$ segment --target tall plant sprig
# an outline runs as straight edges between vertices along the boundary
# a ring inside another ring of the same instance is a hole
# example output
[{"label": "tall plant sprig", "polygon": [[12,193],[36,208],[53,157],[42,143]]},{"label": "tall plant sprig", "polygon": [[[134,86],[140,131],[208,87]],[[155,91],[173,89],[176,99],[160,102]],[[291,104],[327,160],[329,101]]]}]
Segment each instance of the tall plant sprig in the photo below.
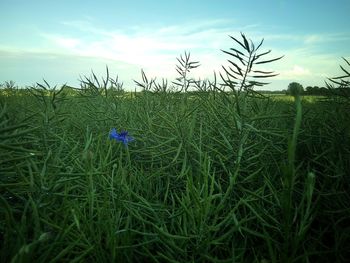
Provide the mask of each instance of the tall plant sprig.
[{"label": "tall plant sprig", "polygon": [[183,57],[181,54],[179,59],[178,57],[177,60],[180,64],[176,65],[176,70],[180,76],[181,77],[176,78],[176,82],[172,83],[181,88],[179,92],[185,91],[185,93],[188,89],[190,85],[194,80],[188,78],[188,74],[191,70],[196,68],[200,66],[199,62],[197,61],[191,61],[190,58],[190,53],[185,52]]},{"label": "tall plant sprig", "polygon": [[[349,68],[347,71],[341,64],[340,67],[344,74],[343,75],[331,78],[328,78],[330,82],[338,85],[341,87],[350,87],[350,79],[349,81],[350,76],[350,72]],[[350,66],[350,61],[343,57],[343,60],[348,64],[346,65]]]},{"label": "tall plant sprig", "polygon": [[342,75],[336,77],[328,78],[329,82],[326,82],[327,87],[331,92],[331,94],[336,95],[341,97],[347,101],[350,102],[350,61],[343,57],[343,59],[349,67],[349,69],[347,69],[341,65],[340,66],[340,67],[342,71]]},{"label": "tall plant sprig", "polygon": [[222,66],[225,73],[224,74],[220,72],[220,76],[224,83],[222,85],[224,89],[217,87],[220,91],[225,91],[227,86],[234,95],[235,114],[235,125],[238,131],[242,133],[242,128],[245,123],[244,119],[246,115],[246,97],[254,92],[254,86],[263,86],[269,83],[260,80],[273,77],[277,75],[274,71],[266,71],[255,69],[255,66],[270,63],[281,59],[283,56],[275,58],[265,58],[265,56],[272,52],[270,50],[263,52],[258,52],[263,43],[264,39],[263,38],[257,46],[252,41],[247,39],[245,35],[241,33],[242,40],[240,42],[237,38],[230,36],[230,38],[240,46],[238,48],[234,47],[228,51],[222,50],[223,52],[231,57],[228,61],[230,65],[226,67]]},{"label": "tall plant sprig", "polygon": [[155,78],[153,78],[149,80],[148,79],[143,69],[141,69],[141,73],[143,82],[139,82],[135,80],[134,79],[135,84],[139,87],[141,87],[143,92],[150,92],[152,90],[152,86],[156,85],[155,84]]},{"label": "tall plant sprig", "polygon": [[231,96],[226,96],[227,100],[233,103],[235,108],[230,109],[234,117],[234,124],[237,132],[235,149],[236,149],[233,172],[230,176],[230,180],[228,188],[221,202],[218,207],[218,210],[225,206],[225,204],[233,188],[235,180],[240,172],[241,162],[246,149],[247,140],[250,132],[254,132],[253,125],[247,125],[247,110],[246,108],[247,96],[254,92],[254,86],[263,86],[270,83],[260,81],[263,79],[273,77],[277,75],[274,71],[266,71],[255,69],[255,66],[265,64],[276,61],[282,58],[283,56],[275,58],[264,58],[272,51],[258,52],[263,43],[263,38],[257,46],[252,41],[247,39],[245,35],[241,33],[242,40],[241,41],[231,36],[229,37],[240,46],[238,48],[234,47],[228,51],[222,50],[223,52],[231,57],[228,61],[230,65],[226,67],[222,66],[224,73],[220,72],[220,76],[224,83],[223,85],[222,83],[223,89],[217,86],[215,88],[225,95],[226,87],[233,93],[234,99],[232,100]]},{"label": "tall plant sprig", "polygon": [[66,85],[64,85],[59,88],[56,87],[58,86],[51,87],[47,81],[43,80],[45,84],[36,83],[38,85],[34,85],[26,89],[30,92],[28,93],[32,94],[43,106],[43,107],[45,114],[51,111],[55,112],[59,104],[66,100],[66,94],[61,92],[65,89]]},{"label": "tall plant sprig", "polygon": [[263,43],[264,39],[263,38],[257,46],[249,39],[249,41],[243,33],[241,34],[242,39],[241,41],[234,37],[230,36],[233,41],[239,45],[239,48],[232,48],[228,51],[222,50],[225,54],[228,54],[231,58],[226,61],[230,62],[228,67],[222,66],[224,74],[220,73],[221,78],[224,82],[223,86],[229,88],[234,93],[236,100],[236,105],[238,114],[241,114],[241,108],[238,99],[244,90],[246,96],[253,92],[255,86],[261,87],[270,83],[264,82],[261,80],[279,75],[273,71],[257,70],[254,66],[265,64],[276,61],[282,58],[283,56],[275,58],[265,58],[265,56],[272,52],[270,50],[263,52],[258,52]]}]

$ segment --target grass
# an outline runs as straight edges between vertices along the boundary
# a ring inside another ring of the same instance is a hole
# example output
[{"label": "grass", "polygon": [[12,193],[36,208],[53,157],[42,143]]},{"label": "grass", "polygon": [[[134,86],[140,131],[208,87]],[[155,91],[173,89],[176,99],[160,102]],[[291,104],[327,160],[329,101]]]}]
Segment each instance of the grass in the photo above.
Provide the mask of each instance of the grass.
[{"label": "grass", "polygon": [[[188,95],[188,93],[140,93],[123,96],[86,95],[82,92],[74,96],[38,94],[33,91],[23,96],[17,94],[1,96],[1,179],[0,183],[1,221],[1,262],[252,262],[342,262],[348,259],[350,230],[347,226],[350,218],[349,199],[349,131],[348,112],[335,102],[331,108],[323,102],[289,101],[270,99],[248,98],[244,119],[235,112],[235,99],[225,93]],[[114,127],[127,130],[136,139],[127,146],[108,139],[108,132]]]},{"label": "grass", "polygon": [[[274,71],[256,70],[254,66],[275,61],[281,58],[260,59],[271,52],[256,53],[264,41],[256,46],[242,34],[242,41],[230,37],[240,47],[224,51],[231,59],[220,76],[224,85],[208,81],[194,81],[188,77],[188,72],[199,66],[197,62],[192,62],[188,53],[180,57],[176,70],[180,76],[171,86],[164,81],[160,84],[148,79],[142,71],[142,82],[136,82],[143,92],[123,92],[121,85],[109,77],[108,67],[106,80],[99,81],[96,77],[82,79],[81,90],[66,86],[51,88],[47,82],[27,89],[7,88],[0,93],[0,262],[7,262],[272,262],[345,262],[350,256],[350,210],[349,206],[350,136],[349,98],[343,87],[337,95],[322,98],[308,97],[267,96],[254,92],[253,87],[267,84],[256,80],[275,76]],[[109,132],[114,128],[127,131],[135,140],[127,145],[109,138]],[[343,86],[349,85],[343,76],[332,79]]]},{"label": "grass", "polygon": [[[327,99],[327,97],[325,96],[305,95],[303,96],[301,96],[302,101],[305,102],[310,103],[314,103],[324,99]],[[271,99],[276,100],[284,101],[286,102],[290,102],[294,101],[294,97],[290,95],[285,95],[283,94],[279,95],[271,94],[273,95],[268,95]]]}]

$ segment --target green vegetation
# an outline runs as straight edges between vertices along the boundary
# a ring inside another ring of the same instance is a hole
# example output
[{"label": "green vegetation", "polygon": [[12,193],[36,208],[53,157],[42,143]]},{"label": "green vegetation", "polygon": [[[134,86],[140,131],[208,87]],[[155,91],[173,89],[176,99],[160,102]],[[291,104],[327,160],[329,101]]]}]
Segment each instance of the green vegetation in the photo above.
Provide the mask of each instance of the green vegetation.
[{"label": "green vegetation", "polygon": [[[83,79],[79,89],[65,86],[52,88],[46,83],[23,90],[11,87],[0,91],[0,262],[344,262],[349,258],[350,244],[350,183],[350,98],[336,94],[309,101],[296,94],[293,100],[276,99],[284,96],[266,96],[255,91],[253,87],[264,85],[263,79],[274,76],[274,72],[255,69],[260,65],[277,59],[261,59],[270,52],[257,53],[262,43],[256,46],[242,34],[242,40],[232,39],[239,47],[224,52],[230,57],[229,64],[220,75],[223,82],[195,81],[188,77],[191,70],[198,66],[198,62],[191,62],[189,54],[179,58],[177,69],[180,75],[173,85],[148,79],[144,73],[138,85],[143,88],[142,92],[125,92],[117,81],[108,76],[100,81],[94,76]],[[135,140],[125,145],[108,137],[112,128],[127,130]]]},{"label": "green vegetation", "polygon": [[291,96],[295,97],[299,96],[303,94],[304,90],[303,86],[299,83],[295,82],[293,82],[289,84],[287,90],[287,94],[291,95]]}]

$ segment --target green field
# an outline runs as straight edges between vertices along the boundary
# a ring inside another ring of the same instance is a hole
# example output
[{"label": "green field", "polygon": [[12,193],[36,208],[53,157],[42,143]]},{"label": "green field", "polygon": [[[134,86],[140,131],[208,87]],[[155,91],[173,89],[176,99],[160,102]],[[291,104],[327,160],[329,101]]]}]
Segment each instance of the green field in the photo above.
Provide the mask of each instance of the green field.
[{"label": "green field", "polygon": [[[164,92],[114,93],[104,94],[101,89],[78,91],[72,96],[64,92],[50,92],[38,89],[29,91],[18,90],[2,92],[0,98],[1,112],[0,121],[1,151],[0,204],[1,262],[340,262],[349,257],[350,219],[349,175],[350,167],[349,104],[332,99],[317,101],[251,97],[236,98],[230,94],[216,91],[193,94]],[[128,131],[135,140],[126,145],[108,137],[111,128]],[[237,112],[237,102],[242,112]]]},{"label": "green field", "polygon": [[0,262],[192,262],[290,262],[346,262],[350,257],[350,86],[348,71],[341,67],[346,75],[329,80],[337,87],[329,85],[326,96],[301,96],[302,86],[294,81],[287,89],[292,96],[256,93],[255,88],[268,84],[257,80],[276,76],[272,71],[255,70],[255,65],[265,64],[279,59],[259,59],[270,52],[256,53],[262,43],[255,45],[242,34],[242,42],[231,37],[240,49],[232,48],[224,52],[232,58],[220,76],[223,83],[194,80],[188,77],[189,71],[197,67],[199,62],[191,62],[188,54],[181,56],[176,69],[180,76],[174,83],[157,83],[142,72],[142,82],[135,82],[143,90],[139,92],[127,92],[108,75],[100,82],[95,75],[82,79],[80,89],[66,86],[53,88],[47,83],[21,89],[14,87],[10,81],[0,90]]}]

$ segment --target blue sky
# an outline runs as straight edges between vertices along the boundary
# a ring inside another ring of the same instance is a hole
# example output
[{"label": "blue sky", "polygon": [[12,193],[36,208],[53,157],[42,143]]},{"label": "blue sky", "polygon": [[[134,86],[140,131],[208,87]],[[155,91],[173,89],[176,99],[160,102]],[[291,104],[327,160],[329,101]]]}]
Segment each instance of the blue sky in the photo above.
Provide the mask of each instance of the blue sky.
[{"label": "blue sky", "polygon": [[221,72],[221,65],[227,65],[228,56],[220,50],[238,46],[227,36],[239,37],[241,31],[254,42],[264,41],[261,51],[272,50],[272,57],[286,55],[283,59],[267,66],[281,75],[270,80],[271,84],[263,89],[285,89],[291,81],[296,81],[305,86],[312,85],[323,86],[326,78],[341,74],[338,64],[343,64],[342,57],[350,59],[350,33],[348,17],[350,6],[350,0],[317,1],[311,0],[257,0],[243,1],[225,0],[209,1],[205,0],[193,1],[189,0],[125,1],[73,1],[38,1],[0,0],[1,15],[0,28],[0,83],[13,80],[20,86],[32,85],[45,79],[53,86],[66,84],[78,87],[80,76],[90,76],[92,69],[98,77],[104,77],[106,64],[112,77],[118,76],[127,90],[133,90],[135,86],[133,80],[141,80],[141,68],[148,77],[166,78],[172,80],[177,77],[175,67],[177,63],[176,58],[185,51],[190,52],[193,60],[200,61],[201,66],[190,73],[193,78],[212,78],[214,71]]}]

